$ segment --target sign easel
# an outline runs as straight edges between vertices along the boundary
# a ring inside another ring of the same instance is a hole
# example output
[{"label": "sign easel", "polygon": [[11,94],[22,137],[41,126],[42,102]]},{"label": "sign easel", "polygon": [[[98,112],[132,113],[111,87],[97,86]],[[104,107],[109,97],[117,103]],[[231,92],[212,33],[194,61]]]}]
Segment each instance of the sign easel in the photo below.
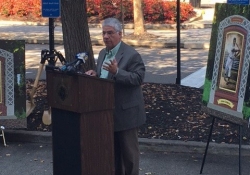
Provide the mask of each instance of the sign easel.
[{"label": "sign easel", "polygon": [[250,5],[236,4],[216,3],[215,7],[215,11],[210,43],[210,49],[208,59],[207,69],[202,100],[203,105],[201,110],[208,114],[213,118],[201,167],[200,174],[202,174],[208,149],[212,134],[215,119],[222,120],[237,125],[239,129],[239,175],[241,175],[241,156],[242,134],[242,127],[244,123],[248,123],[246,119],[250,117],[250,55],[249,51],[250,41],[250,16],[240,12],[244,10],[250,10]]},{"label": "sign easel", "polygon": [[239,175],[241,175],[241,155],[242,137],[242,127],[245,121],[234,117],[229,115],[225,115],[224,113],[211,109],[208,108],[204,106],[202,106],[202,111],[208,114],[212,117],[212,121],[209,134],[208,137],[205,152],[203,157],[202,166],[201,164],[200,174],[202,174],[205,162],[208,149],[212,134],[213,128],[215,121],[215,119],[220,120],[222,120],[228,122],[232,124],[234,124],[238,125],[238,130],[239,136],[238,134],[239,140]]}]

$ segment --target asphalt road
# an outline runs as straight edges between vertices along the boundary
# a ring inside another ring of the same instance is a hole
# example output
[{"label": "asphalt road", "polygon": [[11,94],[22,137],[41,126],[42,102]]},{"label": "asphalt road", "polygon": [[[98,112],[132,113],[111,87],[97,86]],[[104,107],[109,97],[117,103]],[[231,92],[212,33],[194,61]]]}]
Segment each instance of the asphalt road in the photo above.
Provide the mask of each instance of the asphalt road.
[{"label": "asphalt road", "polygon": [[[141,54],[146,66],[146,71],[145,82],[160,83],[167,84],[176,82],[177,74],[177,53],[176,49],[164,48],[166,49],[148,48],[137,47],[136,50]],[[181,49],[181,79],[182,79],[204,67],[207,63],[208,49]],[[26,59],[25,57],[26,65],[26,78],[35,78],[40,61],[41,60],[40,55],[42,49],[49,49],[49,45],[35,44],[26,44]],[[97,59],[99,51],[104,47],[102,46],[93,46],[93,51]],[[64,49],[62,45],[56,45],[55,49],[59,51],[64,55]],[[45,72],[44,70],[41,76],[41,79],[45,79]]]},{"label": "asphalt road", "polygon": [[[52,144],[34,143],[8,143],[8,147],[3,147],[3,145],[0,145],[0,175],[52,175],[53,173]],[[144,151],[146,150],[141,149],[140,170],[140,175],[196,175],[200,174],[201,164],[202,166],[203,155],[199,153],[188,153],[158,152]],[[232,155],[210,154],[208,153],[202,174],[207,175],[238,175],[239,167],[238,156]],[[242,175],[248,175],[250,170],[250,156],[242,156]]]}]

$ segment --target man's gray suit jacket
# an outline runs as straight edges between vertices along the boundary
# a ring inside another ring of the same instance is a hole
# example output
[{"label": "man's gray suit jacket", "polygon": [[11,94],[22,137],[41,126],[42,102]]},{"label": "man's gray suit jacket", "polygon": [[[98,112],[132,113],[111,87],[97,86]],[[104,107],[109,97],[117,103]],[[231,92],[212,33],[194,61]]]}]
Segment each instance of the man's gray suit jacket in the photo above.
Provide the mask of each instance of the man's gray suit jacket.
[{"label": "man's gray suit jacket", "polygon": [[[145,66],[140,55],[133,47],[129,46],[122,41],[120,47],[115,57],[118,64],[119,71],[116,75],[108,74],[108,79],[114,80],[115,111],[114,112],[114,131],[121,131],[131,129],[139,126],[145,123],[146,117],[145,111],[144,100],[142,92],[141,85],[143,82],[145,74]],[[97,76],[100,77],[103,62],[105,58],[106,49],[102,49],[99,54],[97,62]]]}]

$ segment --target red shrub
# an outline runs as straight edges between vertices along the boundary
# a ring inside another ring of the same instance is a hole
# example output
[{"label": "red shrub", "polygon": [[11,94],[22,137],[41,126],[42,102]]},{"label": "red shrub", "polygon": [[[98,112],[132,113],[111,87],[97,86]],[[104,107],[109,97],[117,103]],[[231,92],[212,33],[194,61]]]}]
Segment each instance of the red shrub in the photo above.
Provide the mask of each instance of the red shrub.
[{"label": "red shrub", "polygon": [[[131,0],[123,0],[122,5],[121,2],[122,1],[118,0],[118,2],[116,4],[118,8],[116,12],[116,17],[121,20],[122,19],[122,15],[121,12],[123,12],[124,16],[124,20],[126,21],[130,21],[133,20],[133,1]],[[121,9],[121,4],[122,6],[122,11]]]},{"label": "red shrub", "polygon": [[[142,4],[145,21],[151,22],[168,21],[173,21],[173,23],[176,19],[176,1],[153,0],[152,0],[143,0],[143,4]],[[97,3],[97,0],[88,0],[88,14],[93,14],[93,9],[95,9],[95,14],[98,14],[101,19],[103,19],[109,17],[116,17],[120,19],[121,19],[121,0],[99,0]],[[181,2],[180,5],[180,19],[182,22],[185,21],[191,17],[195,15],[193,8],[190,4]],[[123,4],[124,20],[129,20],[129,21],[133,19],[133,0],[123,0]],[[97,12],[98,8],[100,10]]]},{"label": "red shrub", "polygon": [[180,19],[181,21],[185,21],[194,16],[195,16],[195,12],[196,13],[191,5],[186,3],[181,3],[180,6],[181,11],[180,12]]},{"label": "red shrub", "polygon": [[163,3],[162,1],[163,16],[164,20],[175,21],[176,15],[176,2],[174,1],[166,2],[165,0]]},{"label": "red shrub", "polygon": [[[156,0],[142,0],[143,2],[142,6],[144,15],[145,21],[150,22],[163,22],[170,21],[174,22],[176,19],[176,1]],[[41,0],[0,0],[0,15],[9,16],[20,16],[18,17],[27,16],[36,18],[41,16]],[[88,16],[96,16],[98,15],[101,20],[108,17],[115,17],[121,20],[122,16],[121,11],[121,0],[86,0],[87,12]],[[180,2],[180,19],[182,22],[187,20],[191,17],[195,15],[193,8],[190,4]],[[122,7],[124,15],[124,20],[129,21],[133,20],[133,0],[122,0]]]},{"label": "red shrub", "polygon": [[101,0],[86,0],[87,10],[88,15],[91,16],[95,15],[99,15],[100,10]]},{"label": "red shrub", "polygon": [[143,3],[143,11],[145,18],[146,21],[154,21],[159,19],[162,13],[161,2],[160,0],[144,0]]},{"label": "red shrub", "polygon": [[[143,8],[143,12],[145,17],[145,20],[150,22],[163,21],[176,21],[176,1],[172,1],[154,0],[144,0]],[[185,21],[191,17],[195,15],[195,11],[194,13],[193,8],[190,4],[181,2],[180,5],[180,19],[181,21]]]},{"label": "red shrub", "polygon": [[14,16],[12,15],[19,16],[25,16],[29,15],[34,16],[36,17],[41,16],[41,0],[25,0],[27,1],[19,0],[7,0],[9,1],[4,0],[0,0],[0,9],[1,15],[8,16]]},{"label": "red shrub", "polygon": [[100,17],[102,19],[110,17],[114,17],[116,16],[117,6],[115,1],[111,0],[102,0],[100,4],[99,18]]}]

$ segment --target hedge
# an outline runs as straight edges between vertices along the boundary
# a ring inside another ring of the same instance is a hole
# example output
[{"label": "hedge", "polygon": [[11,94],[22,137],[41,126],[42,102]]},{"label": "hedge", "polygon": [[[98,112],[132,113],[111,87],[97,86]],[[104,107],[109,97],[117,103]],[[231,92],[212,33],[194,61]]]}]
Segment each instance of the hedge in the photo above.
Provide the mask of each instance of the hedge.
[{"label": "hedge", "polygon": [[[176,1],[156,0],[142,0],[143,4],[143,12],[145,20],[149,22],[155,22],[159,21],[168,22],[174,22],[176,17]],[[14,16],[23,17],[28,16],[33,18],[37,18],[41,17],[41,0],[0,0],[0,15],[8,17],[9,16]],[[108,17],[116,17],[121,19],[121,0],[86,0],[87,6],[87,12],[88,16],[97,16],[101,19]],[[189,3],[181,2],[180,5],[180,18],[181,22],[185,21],[194,16],[195,14],[193,8]],[[128,20],[133,20],[133,0],[124,0],[122,1],[124,17],[125,21]]]}]

